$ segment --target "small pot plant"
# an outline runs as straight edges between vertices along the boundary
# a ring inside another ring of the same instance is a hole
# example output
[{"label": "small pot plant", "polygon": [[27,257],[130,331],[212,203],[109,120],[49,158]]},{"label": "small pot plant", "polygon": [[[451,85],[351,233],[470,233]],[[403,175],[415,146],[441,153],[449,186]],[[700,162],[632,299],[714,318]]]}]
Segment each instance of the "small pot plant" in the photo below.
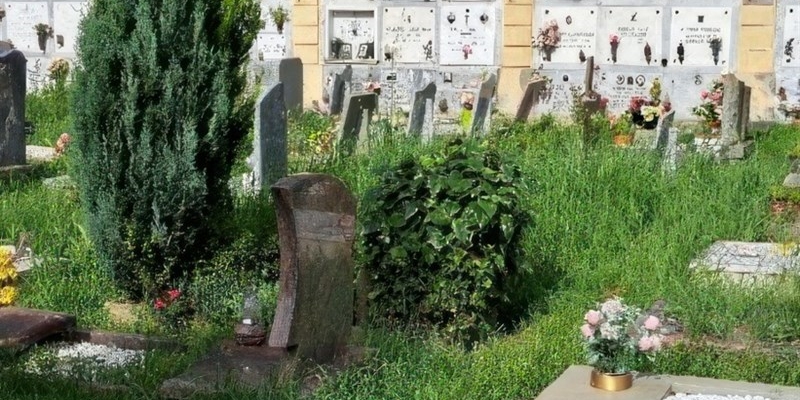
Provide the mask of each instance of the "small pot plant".
[{"label": "small pot plant", "polygon": [[623,390],[629,388],[632,383],[631,370],[642,367],[645,361],[652,361],[662,345],[663,337],[659,332],[661,328],[661,321],[657,317],[643,313],[640,309],[625,304],[622,298],[612,297],[586,313],[580,330],[584,340],[588,364],[595,368],[591,375],[590,384],[594,387],[607,390]]},{"label": "small pot plant", "polygon": [[46,50],[47,39],[53,37],[54,32],[52,28],[47,24],[41,23],[37,23],[39,24],[34,25],[34,29],[37,35],[39,48],[44,53]]},{"label": "small pot plant", "polygon": [[271,18],[276,27],[279,34],[282,34],[284,29],[284,24],[290,20],[289,16],[289,12],[283,5],[279,5],[276,7],[269,7],[269,13]]}]

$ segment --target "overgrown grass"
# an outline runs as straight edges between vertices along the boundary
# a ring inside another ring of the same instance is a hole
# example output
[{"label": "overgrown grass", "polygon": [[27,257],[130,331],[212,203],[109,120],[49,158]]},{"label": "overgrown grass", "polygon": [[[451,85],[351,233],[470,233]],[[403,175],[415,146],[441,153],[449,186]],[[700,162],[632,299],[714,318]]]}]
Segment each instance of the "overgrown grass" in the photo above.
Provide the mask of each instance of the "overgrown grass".
[{"label": "overgrown grass", "polygon": [[[496,337],[468,353],[424,333],[389,332],[376,326],[368,330],[365,345],[378,349],[375,356],[327,381],[313,397],[323,399],[518,399],[534,397],[570,365],[584,362],[578,329],[585,310],[611,294],[620,294],[629,302],[646,308],[657,299],[665,299],[670,313],[683,323],[692,344],[671,348],[662,354],[655,365],[655,372],[800,385],[800,359],[778,351],[772,355],[757,351],[732,352],[702,344],[703,337],[727,339],[743,327],[756,339],[781,343],[800,338],[797,317],[800,313],[800,280],[789,278],[771,288],[749,289],[733,286],[710,275],[689,272],[688,263],[715,240],[769,241],[768,187],[781,181],[787,170],[786,151],[800,139],[800,131],[783,126],[759,137],[754,157],[736,164],[716,164],[701,155],[690,155],[673,176],[663,172],[659,158],[653,154],[605,146],[584,153],[577,130],[545,119],[529,125],[498,129],[483,142],[515,157],[535,190],[527,193],[525,203],[535,218],[527,231],[523,246],[529,263],[539,268],[538,278],[527,283],[532,306],[514,334]],[[65,193],[48,191],[31,182],[4,186],[0,198],[0,237],[9,237],[22,230],[31,230],[53,242],[57,253],[75,256],[74,247],[84,247],[76,219],[79,211]],[[83,262],[58,267],[56,262],[23,285],[23,300],[24,304],[61,308],[82,314],[102,325],[101,294],[70,295],[88,284],[110,291],[105,275]],[[346,159],[302,164],[305,170],[331,173],[342,178],[359,197],[376,182],[382,172],[404,157],[417,156],[438,147],[440,143],[425,145],[385,127],[376,130],[367,151]],[[42,386],[38,380],[18,377],[0,380],[0,390],[15,398],[87,398],[85,390],[66,382]],[[159,379],[179,373],[194,356],[188,355],[178,361],[155,358],[152,377],[136,375],[134,387],[128,398],[152,398]],[[298,398],[299,383],[291,380],[261,392],[259,398]],[[216,333],[188,332],[184,340],[207,343],[226,333],[221,329]],[[217,398],[245,398],[254,394],[232,389]],[[269,213],[256,206],[242,216],[258,213]],[[200,354],[205,345],[193,344],[194,354]],[[324,124],[315,125],[310,131],[319,132]],[[48,293],[46,286],[60,286]]]},{"label": "overgrown grass", "polygon": [[70,91],[70,85],[52,83],[38,90],[27,94],[25,105],[26,120],[32,123],[34,128],[34,133],[27,138],[27,144],[54,147],[61,133],[71,131],[71,119],[68,112]]}]

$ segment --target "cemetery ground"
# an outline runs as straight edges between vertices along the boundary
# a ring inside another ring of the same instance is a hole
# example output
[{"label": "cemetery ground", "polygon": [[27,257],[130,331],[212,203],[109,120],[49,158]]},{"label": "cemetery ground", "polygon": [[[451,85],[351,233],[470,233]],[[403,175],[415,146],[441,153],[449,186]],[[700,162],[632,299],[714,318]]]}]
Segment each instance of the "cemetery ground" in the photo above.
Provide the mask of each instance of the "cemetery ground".
[{"label": "cemetery ground", "polygon": [[[741,286],[709,273],[690,272],[689,263],[716,240],[787,243],[795,241],[790,229],[776,229],[776,217],[770,213],[770,188],[783,180],[788,166],[787,153],[800,139],[800,129],[783,125],[758,134],[753,156],[738,163],[717,163],[702,154],[688,153],[673,176],[662,172],[661,160],[655,153],[612,147],[610,137],[591,151],[583,152],[580,129],[545,117],[525,125],[509,125],[497,119],[480,144],[511,156],[520,165],[531,190],[523,194],[525,211],[531,215],[522,243],[526,261],[537,267],[528,283],[517,324],[466,350],[423,328],[390,329],[376,324],[363,324],[353,341],[375,350],[362,362],[334,374],[328,369],[313,369],[302,376],[282,375],[257,394],[234,386],[211,398],[254,398],[387,399],[532,399],[569,366],[586,362],[578,330],[587,307],[613,293],[645,308],[660,298],[666,302],[666,312],[684,327],[682,339],[659,354],[653,372],[800,386],[800,278],[787,274],[771,285]],[[26,365],[45,354],[42,348],[0,353],[0,394],[8,399],[157,399],[159,383],[182,372],[220,338],[230,338],[245,286],[256,281],[265,310],[274,309],[277,253],[274,207],[268,198],[239,196],[234,215],[218,227],[229,232],[230,243],[220,244],[218,255],[202,268],[208,275],[183,290],[204,312],[181,328],[162,323],[150,302],[131,307],[126,318],[108,311],[107,303],[125,303],[108,275],[100,268],[82,227],[83,220],[76,192],[70,188],[49,188],[41,180],[66,173],[70,152],[63,157],[34,169],[30,175],[0,181],[0,238],[12,240],[27,232],[41,262],[19,279],[17,305],[76,314],[79,327],[168,336],[186,345],[186,351],[152,351],[140,363],[100,373],[104,386],[84,385],[92,376],[67,377],[26,373]],[[381,173],[408,156],[430,155],[442,148],[439,141],[423,145],[383,121],[374,125],[368,149],[344,159],[333,156],[329,121],[311,113],[290,119],[290,172],[310,171],[327,173],[341,178],[362,203],[366,190],[377,183]],[[43,111],[27,113],[37,129],[29,144],[53,145],[60,132],[68,131],[69,117],[40,93],[29,96],[29,108],[44,100]],[[128,386],[125,391],[113,391],[114,383]]]}]

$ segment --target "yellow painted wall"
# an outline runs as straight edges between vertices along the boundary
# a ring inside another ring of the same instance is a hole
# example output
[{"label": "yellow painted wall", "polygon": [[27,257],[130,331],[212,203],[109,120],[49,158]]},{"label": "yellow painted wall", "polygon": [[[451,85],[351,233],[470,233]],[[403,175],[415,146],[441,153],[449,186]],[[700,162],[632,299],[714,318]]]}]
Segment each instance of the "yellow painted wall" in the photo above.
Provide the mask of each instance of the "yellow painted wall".
[{"label": "yellow painted wall", "polygon": [[312,100],[321,100],[323,74],[320,56],[320,38],[321,32],[319,28],[321,25],[319,0],[294,0],[291,18],[293,25],[292,43],[293,55],[302,59],[303,65],[303,91],[304,107],[310,107]]},{"label": "yellow painted wall", "polygon": [[504,0],[503,19],[502,46],[498,87],[497,92],[497,106],[499,110],[514,115],[517,106],[523,95],[523,90],[520,85],[519,81],[520,74],[523,69],[530,68],[533,56],[531,44],[533,9],[533,0]]}]

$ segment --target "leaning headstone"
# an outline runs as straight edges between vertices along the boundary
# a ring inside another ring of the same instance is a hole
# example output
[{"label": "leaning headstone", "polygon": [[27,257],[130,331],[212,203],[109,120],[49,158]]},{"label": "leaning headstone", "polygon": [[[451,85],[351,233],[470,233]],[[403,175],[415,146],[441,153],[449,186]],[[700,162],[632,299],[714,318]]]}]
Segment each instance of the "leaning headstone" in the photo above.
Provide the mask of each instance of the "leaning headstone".
[{"label": "leaning headstone", "polygon": [[303,64],[301,58],[285,58],[280,61],[279,66],[279,81],[284,85],[284,99],[286,110],[293,110],[302,109],[303,105]]},{"label": "leaning headstone", "polygon": [[26,85],[26,65],[27,61],[23,53],[17,50],[0,51],[0,167],[26,164],[25,134],[25,107]]},{"label": "leaning headstone", "polygon": [[668,133],[665,148],[662,159],[662,163],[664,171],[669,174],[672,174],[676,171],[679,157],[679,150],[677,142],[677,138],[679,130],[673,127],[668,130]]},{"label": "leaning headstone", "polygon": [[408,132],[411,134],[420,135],[425,139],[430,139],[433,134],[433,119],[434,115],[433,106],[437,88],[435,83],[431,82],[423,89],[415,92],[411,112],[409,118]]},{"label": "leaning headstone", "polygon": [[256,105],[254,150],[249,160],[253,170],[251,186],[255,191],[259,192],[287,174],[288,153],[287,146],[287,114],[284,102],[284,83],[278,83],[259,97]]},{"label": "leaning headstone", "polygon": [[547,81],[540,77],[534,77],[531,81],[527,83],[524,94],[517,111],[516,116],[516,121],[526,121],[531,113],[533,107],[536,103],[542,90],[546,88]]},{"label": "leaning headstone", "polygon": [[473,116],[471,131],[472,134],[482,134],[486,129],[488,115],[491,111],[492,99],[496,90],[497,80],[496,74],[491,74],[481,85],[479,92],[479,95]]},{"label": "leaning headstone", "polygon": [[741,117],[741,131],[740,135],[742,140],[749,139],[749,131],[750,119],[749,121],[751,98],[751,94],[752,90],[750,86],[745,85],[744,88],[742,99],[741,109],[740,113]]},{"label": "leaning headstone", "polygon": [[731,144],[739,142],[743,140],[742,131],[742,108],[745,83],[741,81],[733,74],[725,74],[722,79],[723,81],[723,100],[721,122],[721,134],[723,143],[727,144]]},{"label": "leaning headstone", "polygon": [[280,288],[275,316],[268,342],[270,347],[282,348],[299,357],[321,363],[329,362],[337,355],[345,351],[351,332],[353,318],[354,282],[353,248],[355,223],[356,201],[343,182],[332,176],[321,174],[298,174],[281,179],[271,188],[276,200],[281,257]]},{"label": "leaning headstone", "polygon": [[68,314],[32,309],[13,307],[2,307],[0,311],[0,348],[24,347],[38,342],[52,336],[68,332],[76,327],[76,317]]},{"label": "leaning headstone", "polygon": [[654,144],[654,148],[662,155],[663,155],[667,147],[669,136],[670,130],[674,121],[675,111],[671,109],[667,114],[662,116],[659,120],[657,128],[657,133],[656,140]]},{"label": "leaning headstone", "polygon": [[601,96],[593,90],[594,66],[594,56],[587,57],[586,63],[584,85],[584,92],[580,100],[585,111],[584,120],[580,122],[583,128],[583,140],[584,144],[591,144],[597,140],[597,136],[591,130],[590,124],[592,115],[601,110]]},{"label": "leaning headstone", "polygon": [[0,41],[0,53],[1,53],[12,50],[14,49],[14,45],[9,42],[5,41]]},{"label": "leaning headstone", "polygon": [[377,110],[378,106],[378,98],[376,93],[364,93],[349,96],[348,103],[340,135],[340,141],[345,152],[348,153],[356,149],[359,143],[365,143],[367,138],[368,129],[373,115]]},{"label": "leaning headstone", "polygon": [[348,85],[352,79],[352,67],[348,64],[342,72],[334,76],[330,105],[330,115],[338,115],[342,113],[344,104],[346,90]]}]

